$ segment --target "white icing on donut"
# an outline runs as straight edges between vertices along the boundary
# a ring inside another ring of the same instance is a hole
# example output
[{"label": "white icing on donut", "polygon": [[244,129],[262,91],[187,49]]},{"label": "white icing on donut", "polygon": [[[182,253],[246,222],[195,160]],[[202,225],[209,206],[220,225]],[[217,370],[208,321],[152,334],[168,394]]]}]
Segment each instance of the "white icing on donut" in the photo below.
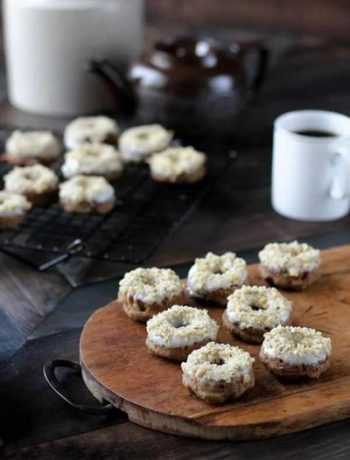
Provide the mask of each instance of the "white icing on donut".
[{"label": "white icing on donut", "polygon": [[219,327],[215,321],[211,319],[207,311],[187,306],[174,305],[171,308],[156,315],[147,322],[147,326],[148,340],[156,345],[171,348],[180,348],[188,346],[208,340],[216,340]]},{"label": "white icing on donut", "polygon": [[6,175],[4,176],[5,190],[8,191],[21,194],[38,193],[43,193],[56,190],[58,185],[58,179],[55,173],[50,169],[37,163],[36,165],[23,167],[16,167]]},{"label": "white icing on donut", "polygon": [[24,159],[29,158],[34,158],[38,160],[50,161],[56,159],[60,153],[60,146],[59,142],[51,132],[47,131],[29,131],[25,132],[16,130],[9,138],[6,143],[6,152],[8,157],[19,157]]},{"label": "white icing on donut", "polygon": [[165,300],[170,299],[181,294],[183,290],[181,280],[172,269],[161,269],[154,267],[152,268],[138,268],[125,274],[124,278],[119,282],[119,297],[130,296],[147,304],[161,303]]},{"label": "white icing on donut", "polygon": [[175,182],[181,179],[191,179],[192,176],[195,176],[202,172],[205,167],[206,159],[206,155],[203,153],[198,151],[191,147],[171,147],[159,153],[152,155],[148,162],[150,166],[152,176],[171,182]]},{"label": "white icing on donut", "polygon": [[332,350],[331,339],[322,335],[322,333],[314,329],[303,327],[297,327],[279,326],[264,335],[265,338],[262,345],[261,352],[268,358],[275,359],[279,359],[290,365],[317,365],[327,359],[330,355]]},{"label": "white icing on donut", "polygon": [[116,175],[116,176],[122,172],[123,166],[120,155],[114,147],[106,144],[83,144],[78,148],[67,153],[62,168],[62,172],[65,177],[68,178],[81,174],[94,175]]},{"label": "white icing on donut", "polygon": [[89,176],[75,176],[60,185],[59,197],[62,202],[68,202],[77,204],[85,202],[102,204],[114,201],[115,193],[113,188],[103,177]]},{"label": "white icing on donut", "polygon": [[131,128],[122,133],[119,140],[119,148],[123,157],[126,161],[139,162],[154,153],[164,150],[170,143],[174,134],[167,130],[160,125],[156,124],[152,125],[147,125]]},{"label": "white icing on donut", "polygon": [[74,120],[66,127],[64,135],[64,141],[67,148],[72,149],[76,149],[81,145],[87,143],[103,143],[111,136],[117,138],[119,131],[119,127],[115,120],[104,116],[98,116],[94,117],[81,117]]},{"label": "white icing on donut", "polygon": [[228,320],[233,323],[238,322],[240,328],[271,329],[280,324],[286,324],[290,318],[292,311],[292,303],[287,299],[275,288],[269,288],[262,286],[244,286],[236,291],[228,298],[226,313]]},{"label": "white icing on donut", "polygon": [[291,276],[298,276],[304,273],[313,271],[319,267],[320,263],[320,251],[305,243],[300,243],[296,241],[289,243],[268,243],[259,253],[259,258],[262,265],[272,272],[280,272],[285,273]]},{"label": "white icing on donut", "polygon": [[252,368],[254,360],[249,353],[238,347],[227,344],[222,344],[211,342],[199,349],[194,351],[188,356],[187,361],[181,364],[182,371],[190,378],[200,381],[203,385],[213,382],[231,382],[237,380],[243,379],[243,383],[250,383],[252,378]]},{"label": "white icing on donut", "polygon": [[221,289],[233,289],[242,285],[245,281],[247,277],[247,271],[246,262],[242,259],[237,257],[235,253],[228,252],[220,256],[209,252],[205,258],[197,258],[194,263],[189,272],[187,282],[190,294],[194,296],[204,296],[208,292],[212,292]]},{"label": "white icing on donut", "polygon": [[21,215],[25,213],[31,209],[31,203],[22,195],[14,193],[4,191],[0,191],[0,217],[9,217]]}]

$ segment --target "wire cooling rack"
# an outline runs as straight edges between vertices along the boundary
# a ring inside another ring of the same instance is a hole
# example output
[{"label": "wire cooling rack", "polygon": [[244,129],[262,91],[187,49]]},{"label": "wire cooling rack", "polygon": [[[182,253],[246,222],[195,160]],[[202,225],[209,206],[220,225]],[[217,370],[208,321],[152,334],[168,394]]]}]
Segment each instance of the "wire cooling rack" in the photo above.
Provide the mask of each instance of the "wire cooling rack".
[{"label": "wire cooling rack", "polygon": [[[21,249],[38,251],[46,254],[45,261],[41,257],[37,267],[43,271],[75,254],[92,259],[100,259],[136,265],[146,261],[155,251],[163,239],[179,225],[196,205],[214,182],[218,179],[225,169],[229,160],[220,147],[211,148],[209,152],[203,147],[209,157],[209,175],[198,184],[188,185],[168,185],[156,183],[151,179],[146,165],[128,165],[122,177],[114,184],[117,202],[113,211],[107,215],[89,214],[76,214],[64,212],[57,202],[46,208],[36,207],[31,210],[23,224],[14,230],[0,232],[0,249],[7,251],[15,250],[15,254],[26,261],[25,250],[21,255]],[[0,162],[0,181],[12,167],[6,163]],[[3,146],[5,140],[10,133],[8,129],[1,129],[0,140]],[[53,167],[59,175],[60,169],[60,161]],[[33,265],[32,256],[29,262]]]}]

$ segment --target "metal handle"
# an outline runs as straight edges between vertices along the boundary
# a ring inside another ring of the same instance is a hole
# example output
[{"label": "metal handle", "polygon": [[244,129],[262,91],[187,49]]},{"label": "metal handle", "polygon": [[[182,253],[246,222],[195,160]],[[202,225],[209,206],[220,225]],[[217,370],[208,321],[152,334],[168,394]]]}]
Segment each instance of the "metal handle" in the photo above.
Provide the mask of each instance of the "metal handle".
[{"label": "metal handle", "polygon": [[70,406],[78,410],[89,414],[96,415],[106,415],[110,413],[116,409],[109,403],[99,406],[90,406],[74,402],[65,394],[63,390],[62,385],[57,378],[55,372],[56,368],[66,368],[70,369],[77,375],[81,376],[81,367],[79,363],[67,360],[59,359],[46,363],[43,367],[43,374],[46,381],[50,387],[56,394],[58,396]]},{"label": "metal handle", "polygon": [[84,245],[81,239],[77,239],[67,246],[67,252],[56,257],[44,263],[39,266],[39,271],[43,272],[48,270],[71,258],[72,256],[76,255],[81,252],[84,248]]}]

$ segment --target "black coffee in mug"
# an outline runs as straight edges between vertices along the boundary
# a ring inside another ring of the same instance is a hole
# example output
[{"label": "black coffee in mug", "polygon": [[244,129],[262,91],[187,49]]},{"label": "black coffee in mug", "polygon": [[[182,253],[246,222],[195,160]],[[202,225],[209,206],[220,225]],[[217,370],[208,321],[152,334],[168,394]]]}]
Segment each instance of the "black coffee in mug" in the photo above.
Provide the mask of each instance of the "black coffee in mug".
[{"label": "black coffee in mug", "polygon": [[336,137],[339,135],[337,134],[329,131],[317,130],[306,129],[304,130],[295,131],[295,133],[301,135],[305,136],[310,137],[327,138]]}]

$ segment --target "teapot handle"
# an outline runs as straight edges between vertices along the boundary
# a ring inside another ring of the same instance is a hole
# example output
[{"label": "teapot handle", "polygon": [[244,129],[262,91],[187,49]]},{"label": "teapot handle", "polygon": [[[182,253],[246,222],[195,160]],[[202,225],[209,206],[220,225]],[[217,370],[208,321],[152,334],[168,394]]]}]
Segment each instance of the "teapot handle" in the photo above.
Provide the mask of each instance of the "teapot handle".
[{"label": "teapot handle", "polygon": [[118,112],[122,112],[129,115],[135,111],[137,104],[137,99],[133,87],[124,74],[118,69],[116,65],[107,59],[90,59],[88,67],[88,71],[95,75],[103,81],[109,89],[112,96],[116,102],[116,108]]},{"label": "teapot handle", "polygon": [[[246,71],[248,78],[248,85],[249,89],[255,92],[259,90],[264,82],[268,65],[269,55],[269,51],[263,44],[254,42],[242,47],[242,50],[244,57]],[[251,60],[253,57],[253,61]]]}]

